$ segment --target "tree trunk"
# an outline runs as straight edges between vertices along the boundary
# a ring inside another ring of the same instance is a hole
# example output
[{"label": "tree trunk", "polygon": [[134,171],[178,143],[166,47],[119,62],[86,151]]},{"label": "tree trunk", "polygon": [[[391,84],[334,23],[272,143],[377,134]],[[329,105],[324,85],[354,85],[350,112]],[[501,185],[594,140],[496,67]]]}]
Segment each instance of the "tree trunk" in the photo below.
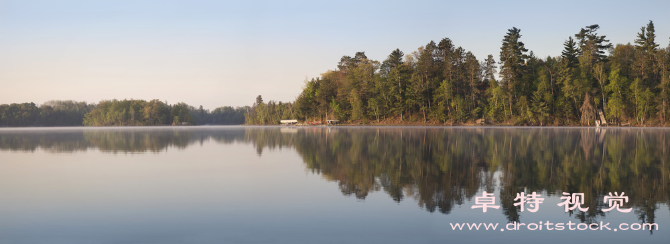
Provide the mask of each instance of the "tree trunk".
[{"label": "tree trunk", "polygon": [[424,124],[426,121],[426,116],[425,109],[423,110]]}]

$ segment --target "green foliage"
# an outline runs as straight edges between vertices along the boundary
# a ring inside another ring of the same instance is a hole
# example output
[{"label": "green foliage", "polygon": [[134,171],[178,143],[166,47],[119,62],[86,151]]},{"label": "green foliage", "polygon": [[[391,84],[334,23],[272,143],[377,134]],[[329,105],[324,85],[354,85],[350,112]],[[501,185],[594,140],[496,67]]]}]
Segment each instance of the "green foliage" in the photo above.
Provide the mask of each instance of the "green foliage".
[{"label": "green foliage", "polygon": [[[287,119],[294,119],[306,112],[296,111],[301,108],[295,109],[297,106],[292,103],[286,103],[271,101],[264,103],[261,99],[257,99],[257,102],[251,107],[246,107],[246,111],[240,111],[244,113],[244,118],[243,122],[247,124],[264,125],[280,124],[280,120]],[[303,96],[302,96],[297,99],[295,104],[302,104]]]},{"label": "green foliage", "polygon": [[239,107],[235,108],[228,106],[219,107],[210,112],[208,111],[202,111],[202,108],[194,113],[193,110],[191,114],[196,114],[201,116],[194,116],[196,124],[223,125],[237,125],[245,123],[245,119],[244,115],[249,108],[250,107]]},{"label": "green foliage", "polygon": [[566,63],[567,61],[567,66],[572,68],[576,67],[576,66],[578,62],[577,58],[579,54],[579,50],[576,45],[577,45],[572,38],[573,37],[569,37],[564,43],[564,49],[562,52],[561,56]]},{"label": "green foliage", "polygon": [[[607,118],[623,121],[632,116],[641,125],[658,113],[661,124],[667,120],[666,111],[670,110],[670,80],[663,75],[668,73],[668,59],[665,51],[660,52],[654,41],[655,36],[652,21],[639,34],[637,49],[630,45],[618,45],[614,49],[605,36],[597,34],[600,25],[590,25],[583,28],[573,37],[567,39],[560,57],[537,58],[524,47],[519,29],[511,27],[503,38],[500,54],[500,81],[496,77],[496,62],[490,54],[482,63],[471,53],[456,45],[447,37],[436,43],[432,41],[407,55],[398,49],[392,51],[382,63],[368,59],[364,52],[358,52],[353,56],[343,56],[338,65],[338,70],[326,72],[319,77],[308,81],[295,102],[298,119],[321,120],[332,118],[343,120],[373,120],[379,122],[386,119],[417,120],[440,122],[468,122],[484,116],[494,122],[540,125],[553,123],[562,124],[589,124],[593,121],[597,110],[603,110]],[[632,87],[629,81],[639,77],[643,81]],[[643,60],[656,60],[649,63]]]},{"label": "green foliage", "polygon": [[608,118],[617,119],[624,119],[626,115],[626,102],[627,96],[625,87],[626,88],[629,80],[625,77],[623,77],[619,74],[619,70],[616,66],[610,73],[609,78],[610,83],[605,87],[606,92],[609,92],[610,94],[607,110]]},{"label": "green foliage", "polygon": [[437,111],[438,111],[437,115],[440,121],[446,121],[449,116],[451,116],[452,107],[452,102],[454,98],[454,93],[453,95],[454,90],[453,83],[447,80],[443,80],[436,92],[434,96],[435,99],[433,104],[437,104],[438,108]]},{"label": "green foliage", "polygon": [[532,110],[533,115],[532,116],[534,122],[542,125],[546,124],[548,118],[550,114],[550,110],[549,105],[551,104],[553,97],[549,91],[548,87],[549,85],[547,80],[545,76],[541,76],[542,78],[537,90],[533,92],[531,104]]},{"label": "green foliage", "polygon": [[587,63],[589,67],[598,62],[606,61],[607,57],[604,52],[613,47],[611,43],[607,40],[605,35],[599,36],[596,31],[600,28],[598,24],[594,24],[581,29],[579,33],[575,34],[575,36],[579,42],[579,45],[582,57],[586,57],[586,61],[580,63]]},{"label": "green foliage", "polygon": [[105,100],[95,104],[88,104],[84,102],[66,101],[48,101],[38,107],[33,103],[0,105],[0,126],[80,126],[84,125],[93,126],[133,126],[156,125],[202,125],[243,124],[246,108],[220,107],[211,112],[202,108],[197,109],[185,103],[179,103],[171,105],[155,99],[150,101],[132,100]]},{"label": "green foliage", "polygon": [[526,95],[524,87],[525,83],[523,83],[523,77],[526,72],[526,66],[524,65],[529,57],[526,53],[528,51],[525,47],[524,43],[520,41],[521,36],[520,33],[521,30],[514,27],[509,30],[503,39],[503,43],[500,54],[501,69],[500,73],[502,79],[501,83],[505,86],[507,91],[513,93],[508,97],[510,105],[515,102],[518,98]]},{"label": "green foliage", "polygon": [[489,99],[489,107],[488,111],[487,116],[494,121],[502,121],[506,116],[506,109],[507,94],[501,86],[497,86],[497,82],[495,82],[488,91]]},{"label": "green foliage", "polygon": [[630,93],[633,99],[635,106],[635,118],[640,124],[644,124],[645,121],[650,113],[650,109],[653,109],[652,104],[653,98],[653,94],[649,88],[645,88],[640,78],[636,78],[630,86]]},{"label": "green foliage", "polygon": [[659,46],[655,41],[656,36],[653,21],[650,20],[646,27],[641,27],[641,32],[639,32],[636,41],[635,39],[636,48],[650,54],[654,54]]},{"label": "green foliage", "polygon": [[240,124],[244,123],[244,108],[221,107],[216,109],[212,112],[203,109],[201,105],[199,110],[183,102],[171,105],[156,99],[150,101],[132,100],[109,100],[101,101],[96,107],[86,114],[83,123],[90,126],[152,126],[165,125],[228,124]]},{"label": "green foliage", "polygon": [[26,126],[81,126],[84,119],[84,115],[90,111],[95,105],[68,100],[69,101],[48,101],[38,107],[35,103],[9,104],[4,104],[0,105],[0,126],[9,126],[13,127]]}]

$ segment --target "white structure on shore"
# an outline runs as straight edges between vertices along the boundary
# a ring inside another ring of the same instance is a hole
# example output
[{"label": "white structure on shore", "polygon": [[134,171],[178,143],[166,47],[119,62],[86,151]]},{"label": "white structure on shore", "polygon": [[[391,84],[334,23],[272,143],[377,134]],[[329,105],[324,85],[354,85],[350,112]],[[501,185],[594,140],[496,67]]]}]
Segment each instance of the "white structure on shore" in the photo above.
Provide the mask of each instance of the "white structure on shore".
[{"label": "white structure on shore", "polygon": [[293,125],[298,123],[298,120],[280,120],[280,123],[283,125]]}]

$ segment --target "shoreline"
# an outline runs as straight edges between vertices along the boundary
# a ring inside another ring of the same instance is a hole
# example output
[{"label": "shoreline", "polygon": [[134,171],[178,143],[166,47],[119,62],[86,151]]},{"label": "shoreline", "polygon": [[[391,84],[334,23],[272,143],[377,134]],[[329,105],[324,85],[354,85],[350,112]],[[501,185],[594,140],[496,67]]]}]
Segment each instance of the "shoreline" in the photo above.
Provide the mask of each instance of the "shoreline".
[{"label": "shoreline", "polygon": [[604,126],[570,125],[523,125],[501,124],[489,124],[479,125],[470,123],[458,124],[420,123],[390,123],[386,124],[378,123],[344,123],[335,125],[319,124],[296,124],[292,125],[272,124],[267,124],[263,125],[253,124],[223,125],[181,125],[177,126],[165,125],[160,125],[132,126],[128,125],[110,126],[30,126],[14,127],[6,126],[0,127],[0,131],[4,129],[44,129],[59,128],[76,129],[111,128],[120,129],[125,128],[129,129],[150,128],[170,128],[174,129],[181,128],[194,128],[217,127],[304,127],[390,127],[426,127],[447,128],[451,127],[468,128],[670,128],[670,126],[649,125],[619,126],[620,125]]}]

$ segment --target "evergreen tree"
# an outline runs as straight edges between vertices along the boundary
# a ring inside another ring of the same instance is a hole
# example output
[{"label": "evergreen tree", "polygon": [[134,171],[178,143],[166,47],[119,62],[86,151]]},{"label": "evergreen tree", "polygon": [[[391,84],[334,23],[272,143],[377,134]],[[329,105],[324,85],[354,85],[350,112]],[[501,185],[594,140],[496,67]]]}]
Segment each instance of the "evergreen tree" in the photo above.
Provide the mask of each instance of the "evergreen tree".
[{"label": "evergreen tree", "polygon": [[613,47],[611,43],[607,40],[605,35],[600,36],[595,32],[600,28],[598,24],[594,24],[581,29],[579,33],[575,34],[575,36],[579,41],[581,56],[585,56],[587,59],[589,67],[598,62],[605,61],[607,58],[605,51]]},{"label": "evergreen tree", "polygon": [[653,22],[650,20],[646,27],[641,27],[640,31],[637,35],[635,48],[637,52],[635,58],[635,68],[637,75],[637,77],[642,79],[643,83],[651,87],[654,87],[658,85],[658,71],[654,68],[655,64],[655,54],[659,45],[655,43],[656,36]]},{"label": "evergreen tree", "polygon": [[655,53],[659,45],[655,43],[655,38],[656,38],[654,25],[652,20],[650,20],[646,27],[641,27],[640,31],[637,35],[637,39],[635,40],[636,48],[645,52],[651,54]]},{"label": "evergreen tree", "polygon": [[[507,89],[507,91],[513,93],[508,98],[510,109],[517,98],[524,95],[519,93],[522,79],[524,65],[526,60],[528,57],[525,53],[528,51],[525,47],[523,42],[519,41],[521,37],[520,30],[515,27],[509,30],[503,39],[503,43],[500,54],[501,69],[500,73],[502,77],[502,83]],[[512,114],[513,116],[513,110],[511,110]]]},{"label": "evergreen tree", "polygon": [[564,49],[561,56],[565,61],[566,59],[567,65],[571,68],[573,68],[577,66],[578,60],[577,58],[579,54],[579,50],[576,45],[577,45],[572,38],[573,37],[569,37],[564,43]]}]

